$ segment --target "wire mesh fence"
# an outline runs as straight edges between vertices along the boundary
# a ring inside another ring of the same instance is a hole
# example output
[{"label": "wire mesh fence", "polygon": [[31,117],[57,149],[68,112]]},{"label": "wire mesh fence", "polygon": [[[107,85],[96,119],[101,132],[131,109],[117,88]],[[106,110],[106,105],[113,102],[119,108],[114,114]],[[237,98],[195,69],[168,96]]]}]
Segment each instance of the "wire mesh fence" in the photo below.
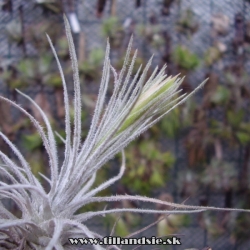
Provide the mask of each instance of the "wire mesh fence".
[{"label": "wire mesh fence", "polygon": [[[104,49],[108,35],[112,49],[111,54],[112,60],[115,64],[123,55],[124,49],[133,33],[134,37],[133,48],[139,48],[139,57],[144,63],[154,53],[153,66],[169,63],[168,74],[175,74],[180,71],[188,76],[188,85],[183,87],[186,91],[197,85],[208,76],[216,73],[220,83],[225,85],[228,79],[224,70],[233,71],[231,65],[236,63],[238,68],[246,74],[246,79],[243,85],[249,86],[250,62],[250,48],[249,44],[250,36],[250,2],[246,0],[231,1],[227,0],[207,0],[163,1],[159,0],[123,1],[119,0],[103,1],[86,1],[82,0],[68,1],[55,1],[55,5],[45,1],[8,1],[1,1],[0,22],[0,61],[1,67],[0,88],[1,94],[22,103],[24,107],[29,108],[27,103],[23,102],[14,92],[15,87],[21,88],[38,101],[37,94],[41,93],[46,96],[46,104],[42,102],[44,106],[52,116],[63,120],[59,113],[58,95],[60,100],[56,75],[48,73],[56,70],[49,57],[41,57],[48,47],[44,41],[46,31],[54,40],[57,48],[65,59],[62,63],[68,68],[68,56],[65,52],[62,17],[61,13],[65,12],[68,16],[74,12],[82,30],[74,34],[79,56],[81,76],[84,83],[82,87],[89,97],[86,102],[91,105],[95,99],[95,94],[98,88],[98,76],[101,72],[100,61],[102,54],[99,49]],[[237,215],[232,215],[224,214],[217,214],[212,217],[206,214],[202,215],[190,216],[189,223],[177,232],[182,241],[182,246],[165,246],[161,249],[185,249],[195,247],[199,249],[209,245],[212,249],[250,249],[249,237],[235,236],[232,232],[239,227],[250,237],[250,223],[236,224],[231,223]],[[191,188],[187,179],[195,177],[188,174],[192,151],[186,150],[184,137],[189,131],[182,131],[174,139],[162,137],[159,141],[164,149],[172,152],[175,156],[176,160],[173,167],[168,171],[169,179],[165,186],[152,191],[152,195],[157,196],[162,192],[170,192],[176,202],[183,202],[185,190]],[[186,203],[197,205],[202,204],[223,207],[227,205],[235,207],[242,203],[242,199],[249,199],[249,185],[242,192],[237,188],[213,189],[208,185],[194,187],[196,194],[190,196]],[[233,165],[233,169],[237,172],[237,187],[239,187],[244,175],[249,183],[249,156],[249,140],[244,144],[238,144],[232,148],[226,143],[222,144],[223,152],[223,159]],[[96,219],[88,223],[103,234],[109,235],[113,224],[109,222],[103,223],[103,219]],[[225,112],[219,107],[205,111],[210,119],[225,121]],[[25,131],[21,123],[20,129],[10,131],[6,130],[21,147],[21,138]],[[137,228],[144,227],[157,219],[153,216],[143,215]],[[249,98],[242,100],[241,109],[244,109],[244,116],[245,122],[249,122]],[[155,224],[148,230],[137,235],[150,237],[155,235],[158,228]],[[15,80],[25,72],[30,83],[24,86]],[[11,109],[12,117],[9,122],[13,121],[17,122],[20,116],[17,112]],[[202,103],[205,93],[196,95],[197,103]],[[213,155],[214,151],[206,150],[206,162]],[[41,62],[35,69],[30,58],[37,61],[41,58]],[[173,50],[182,53],[178,60],[173,57]],[[8,113],[4,113],[2,105],[1,114],[2,120],[7,120]],[[141,249],[152,249],[152,246],[142,246]],[[113,175],[115,167],[109,171],[108,175]],[[45,83],[49,81],[56,82],[53,86]],[[229,224],[227,231],[223,229],[225,223]],[[58,128],[63,128],[63,122],[59,122]],[[234,81],[242,81],[240,77],[236,77]],[[1,129],[5,128],[4,123],[0,123]],[[8,151],[2,143],[1,149]],[[119,185],[112,188],[115,193]],[[215,225],[227,220],[223,225]],[[197,174],[196,178],[205,178]],[[186,177],[182,180],[181,173]],[[84,60],[90,63],[84,65]],[[214,173],[215,180],[218,172]],[[71,89],[73,84],[69,83]],[[194,66],[197,62],[198,67]]]}]

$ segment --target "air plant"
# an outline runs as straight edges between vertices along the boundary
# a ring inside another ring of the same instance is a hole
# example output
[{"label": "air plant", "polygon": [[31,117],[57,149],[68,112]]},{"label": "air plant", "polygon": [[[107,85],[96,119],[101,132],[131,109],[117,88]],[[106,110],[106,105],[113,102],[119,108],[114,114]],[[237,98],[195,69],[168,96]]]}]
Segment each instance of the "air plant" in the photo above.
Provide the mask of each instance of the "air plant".
[{"label": "air plant", "polygon": [[[250,210],[194,206],[179,204],[141,196],[119,195],[104,197],[96,196],[99,192],[105,189],[121,178],[125,170],[125,158],[123,149],[130,142],[157,122],[174,108],[182,103],[204,85],[205,81],[191,93],[178,96],[181,90],[177,90],[183,80],[176,77],[168,77],[164,74],[165,66],[158,72],[157,67],[149,79],[145,80],[146,74],[150,66],[152,57],[141,73],[141,66],[134,78],[130,79],[136,56],[136,51],[128,68],[129,57],[132,44],[132,38],[129,44],[123,68],[118,75],[110,63],[109,55],[110,47],[108,42],[104,62],[103,75],[95,110],[89,132],[83,144],[81,144],[81,96],[77,60],[69,23],[65,17],[66,33],[69,45],[69,49],[72,62],[74,86],[74,122],[73,134],[71,131],[69,102],[67,88],[63,72],[55,50],[49,37],[48,39],[57,62],[62,79],[64,94],[66,133],[66,139],[57,134],[65,144],[65,157],[61,167],[59,164],[55,136],[48,118],[42,109],[27,95],[17,90],[19,94],[28,99],[39,111],[44,120],[46,132],[35,118],[19,105],[4,97],[0,97],[4,101],[17,108],[31,120],[40,135],[49,158],[50,178],[40,174],[50,185],[48,193],[32,172],[28,163],[14,144],[0,131],[0,135],[10,147],[18,160],[19,164],[1,151],[0,155],[3,162],[0,166],[1,175],[8,178],[9,182],[0,182],[0,213],[0,244],[7,249],[13,249],[17,247],[21,249],[70,249],[68,237],[95,237],[102,238],[102,236],[90,230],[84,223],[95,216],[125,212],[160,214],[172,214],[195,213],[207,210],[238,211],[246,211]],[[127,208],[108,209],[100,211],[92,211],[77,213],[80,208],[95,202],[115,202],[124,200],[149,202],[168,206],[167,210]],[[99,169],[119,152],[122,152],[122,162],[119,174],[96,187],[92,188]],[[20,218],[11,213],[4,202],[7,198],[16,203],[22,213]],[[105,102],[111,71],[114,76],[114,87],[113,94],[105,106]],[[104,249],[99,245],[94,245],[95,249]],[[169,210],[170,206],[175,210]]]}]

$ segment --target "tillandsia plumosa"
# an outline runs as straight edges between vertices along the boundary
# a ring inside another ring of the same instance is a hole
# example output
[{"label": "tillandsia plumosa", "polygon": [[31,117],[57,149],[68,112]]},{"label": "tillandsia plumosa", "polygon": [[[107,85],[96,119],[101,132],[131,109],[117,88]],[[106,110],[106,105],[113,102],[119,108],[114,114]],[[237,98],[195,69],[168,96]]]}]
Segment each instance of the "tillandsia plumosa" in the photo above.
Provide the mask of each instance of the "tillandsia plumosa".
[{"label": "tillandsia plumosa", "polygon": [[[120,179],[125,171],[125,156],[123,150],[130,142],[157,122],[164,116],[187,99],[203,86],[205,82],[201,83],[192,93],[179,95],[182,90],[178,90],[183,80],[177,77],[167,77],[165,73],[165,66],[161,69],[156,68],[148,80],[146,75],[151,64],[152,57],[144,68],[140,67],[135,76],[131,76],[137,52],[130,58],[132,39],[130,40],[122,70],[118,75],[111,65],[109,57],[110,47],[109,42],[107,45],[102,77],[96,106],[88,134],[85,141],[81,144],[81,97],[77,58],[69,24],[64,16],[66,32],[72,64],[74,88],[74,114],[73,127],[70,123],[70,109],[68,92],[62,68],[49,36],[48,39],[60,71],[64,92],[66,138],[62,138],[59,134],[53,132],[51,125],[43,110],[27,95],[17,90],[20,94],[29,100],[41,114],[44,120],[46,131],[35,118],[19,105],[8,99],[0,96],[0,99],[17,108],[31,120],[41,137],[49,158],[50,173],[51,177],[42,176],[49,184],[50,189],[47,193],[42,185],[32,172],[31,168],[17,147],[0,131],[0,135],[13,151],[19,163],[11,159],[4,153],[0,152],[2,163],[0,167],[0,174],[8,178],[8,183],[0,181],[0,199],[11,199],[16,203],[21,213],[20,218],[11,213],[1,200],[0,203],[0,246],[10,249],[42,249],[50,250],[55,249],[71,249],[68,238],[73,237],[103,237],[97,233],[92,231],[85,225],[86,221],[94,217],[111,213],[129,212],[157,214],[188,213],[195,213],[207,210],[240,211],[250,212],[248,210],[210,207],[192,206],[168,202],[142,196],[118,195],[102,197],[96,195]],[[174,209],[158,210],[127,208],[120,208],[76,213],[81,207],[94,202],[114,202],[124,200],[139,201],[165,205]],[[93,188],[94,181],[99,169],[119,152],[122,152],[122,164],[118,175]],[[63,164],[59,166],[55,134],[64,142],[65,148]],[[114,79],[113,93],[106,105],[106,96],[111,73]],[[105,249],[100,245],[94,245],[94,249]],[[116,249],[121,249],[117,246],[112,246]]]}]

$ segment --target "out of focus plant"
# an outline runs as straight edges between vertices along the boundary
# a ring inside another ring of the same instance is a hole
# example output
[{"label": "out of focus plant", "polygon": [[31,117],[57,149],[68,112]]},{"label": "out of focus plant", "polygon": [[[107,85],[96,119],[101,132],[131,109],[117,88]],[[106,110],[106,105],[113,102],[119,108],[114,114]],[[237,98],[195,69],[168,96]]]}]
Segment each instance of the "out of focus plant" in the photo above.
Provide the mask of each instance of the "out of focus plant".
[{"label": "out of focus plant", "polygon": [[91,50],[87,59],[79,66],[80,74],[84,74],[82,75],[88,80],[98,79],[100,76],[99,72],[100,72],[101,65],[105,54],[103,49],[99,48],[95,48]]},{"label": "out of focus plant", "polygon": [[172,54],[172,57],[175,64],[181,69],[188,70],[192,70],[196,69],[199,65],[200,61],[197,55],[196,55],[189,50],[189,49],[182,45],[177,45]]},{"label": "out of focus plant", "polygon": [[118,19],[116,16],[111,16],[103,21],[102,26],[102,33],[104,37],[109,37],[109,39],[110,43],[113,48],[118,48],[122,45],[124,36],[124,32],[123,28]]},{"label": "out of focus plant", "polygon": [[[169,152],[161,152],[159,145],[153,141],[147,140],[146,142],[134,143],[128,148],[127,153],[128,168],[122,182],[126,187],[129,186],[130,190],[134,192],[138,192],[146,195],[150,195],[151,191],[156,188],[164,187],[166,182],[168,178],[168,174],[169,168],[173,165],[175,160],[173,155]],[[137,166],[136,168],[133,166]]]},{"label": "out of focus plant", "polygon": [[12,42],[17,43],[19,45],[23,43],[23,37],[22,26],[20,20],[14,20],[10,22],[6,25],[6,31],[9,41]]},{"label": "out of focus plant", "polygon": [[182,12],[181,11],[181,15],[178,21],[177,22],[177,31],[185,35],[190,37],[190,36],[196,32],[197,32],[198,28],[199,28],[199,24],[192,9],[188,9]]}]

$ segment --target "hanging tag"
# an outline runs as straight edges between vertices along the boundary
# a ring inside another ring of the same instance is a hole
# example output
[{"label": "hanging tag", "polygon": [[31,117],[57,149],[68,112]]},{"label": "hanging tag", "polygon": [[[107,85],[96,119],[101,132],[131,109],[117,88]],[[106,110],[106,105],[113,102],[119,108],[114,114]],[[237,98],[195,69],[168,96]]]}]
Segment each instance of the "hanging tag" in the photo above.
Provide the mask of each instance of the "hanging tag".
[{"label": "hanging tag", "polygon": [[68,19],[71,26],[71,28],[74,34],[75,33],[79,33],[81,29],[80,28],[79,20],[78,19],[75,13],[69,13],[68,15]]}]

